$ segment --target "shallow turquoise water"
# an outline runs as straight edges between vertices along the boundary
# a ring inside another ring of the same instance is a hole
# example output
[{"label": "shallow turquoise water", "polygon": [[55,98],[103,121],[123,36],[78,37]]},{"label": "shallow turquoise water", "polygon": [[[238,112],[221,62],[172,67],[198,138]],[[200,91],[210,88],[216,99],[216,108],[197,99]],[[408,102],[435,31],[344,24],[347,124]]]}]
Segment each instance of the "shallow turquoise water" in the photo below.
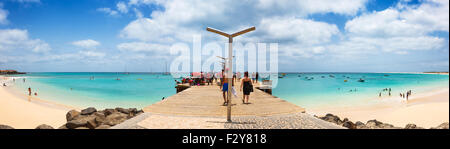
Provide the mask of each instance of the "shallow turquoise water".
[{"label": "shallow turquoise water", "polygon": [[[132,73],[128,74],[120,73],[92,73],[84,72],[82,73],[29,73],[25,75],[17,75],[17,77],[27,77],[24,83],[21,79],[16,80],[15,87],[20,93],[27,94],[27,88],[31,87],[33,92],[37,92],[40,98],[64,104],[80,107],[86,107],[93,106],[99,108],[124,107],[134,107],[141,108],[152,104],[176,93],[175,82],[172,76],[168,75],[148,73]],[[425,74],[363,73],[291,73],[279,79],[277,88],[273,88],[273,95],[277,96],[288,101],[307,108],[333,104],[334,105],[345,105],[368,104],[377,101],[378,93],[383,93],[383,97],[388,96],[386,92],[381,92],[383,88],[392,88],[392,96],[399,96],[399,92],[405,92],[410,89],[414,93],[418,93],[436,89],[442,87],[448,87],[449,75]],[[357,82],[360,78],[364,79],[364,82]],[[310,80],[304,77],[315,78]],[[89,78],[93,76],[93,81]],[[120,77],[120,81],[115,79]]]},{"label": "shallow turquoise water", "polygon": [[[370,104],[379,101],[379,94],[381,91],[383,97],[389,96],[387,91],[383,92],[383,88],[391,88],[391,95],[400,97],[399,93],[404,93],[409,90],[412,90],[413,94],[430,91],[443,87],[448,87],[449,79],[449,75],[427,74],[414,74],[392,73],[305,73],[301,74],[287,74],[284,78],[280,78],[277,88],[273,89],[273,95],[294,103],[303,107],[310,108],[330,105],[337,106],[341,105],[346,106],[366,104]],[[358,82],[359,79],[363,79],[365,82]],[[309,80],[304,77],[315,78],[310,80]],[[347,83],[343,81],[347,79]]]},{"label": "shallow turquoise water", "polygon": [[[173,78],[169,75],[142,73],[130,73],[132,74],[116,73],[30,73],[25,75],[27,77],[25,83],[21,80],[16,80],[16,88],[25,93],[27,93],[27,88],[31,87],[33,91],[38,93],[38,97],[47,100],[55,101],[60,103],[84,107],[92,106],[100,108],[123,107],[136,107],[141,108],[161,100],[164,97],[170,96],[176,93],[175,82]],[[93,76],[93,81],[89,78]],[[120,80],[116,80],[116,78],[120,78]]]}]

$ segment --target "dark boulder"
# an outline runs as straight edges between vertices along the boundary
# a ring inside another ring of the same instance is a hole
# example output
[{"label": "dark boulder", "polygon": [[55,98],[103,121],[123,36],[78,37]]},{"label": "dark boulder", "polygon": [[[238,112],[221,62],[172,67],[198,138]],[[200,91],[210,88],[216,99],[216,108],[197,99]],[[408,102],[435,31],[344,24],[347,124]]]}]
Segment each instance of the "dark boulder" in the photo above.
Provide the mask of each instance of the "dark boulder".
[{"label": "dark boulder", "polygon": [[81,113],[75,110],[70,110],[66,115],[66,120],[69,121],[73,120],[73,119],[81,114]]},{"label": "dark boulder", "polygon": [[128,115],[123,113],[117,112],[107,116],[103,124],[110,125],[108,126],[113,126],[119,124],[128,119]]},{"label": "dark boulder", "polygon": [[414,124],[407,124],[404,129],[415,129],[418,127]]},{"label": "dark boulder", "polygon": [[88,107],[90,108],[87,108],[81,111],[81,115],[89,115],[95,112],[96,112],[98,111],[94,108],[92,107]]},{"label": "dark boulder", "polygon": [[0,129],[15,129],[13,127],[6,125],[4,125],[0,124]]},{"label": "dark boulder", "polygon": [[117,111],[114,109],[106,109],[104,110],[103,111],[104,115],[107,116]]},{"label": "dark boulder", "polygon": [[366,127],[374,129],[372,128],[379,128],[380,125],[383,124],[382,122],[378,121],[375,119],[373,120],[371,120],[367,121],[366,126]]},{"label": "dark boulder", "polygon": [[45,124],[42,124],[38,126],[34,129],[55,129],[53,127]]},{"label": "dark boulder", "polygon": [[103,124],[106,118],[105,114],[100,112],[97,112],[93,114],[95,117],[95,121],[97,125],[98,126]]},{"label": "dark boulder", "polygon": [[69,129],[74,129],[80,127],[88,127],[88,121],[90,124],[94,124],[95,122],[95,116],[90,116],[92,115],[86,116],[81,115],[74,118],[74,119],[66,123],[66,127]]},{"label": "dark boulder", "polygon": [[134,115],[138,113],[136,112],[139,111],[135,108],[129,108],[130,113],[133,113]]},{"label": "dark boulder", "polygon": [[353,122],[346,120],[348,121],[345,121],[342,125],[342,126],[347,128],[350,129],[357,129],[356,123],[355,125]]},{"label": "dark boulder", "polygon": [[332,114],[327,114],[326,116],[322,117],[320,117],[320,119],[330,122],[334,123],[339,125],[343,123],[342,122],[339,117]]},{"label": "dark boulder", "polygon": [[129,109],[119,108],[119,107],[115,109],[115,110],[125,114],[130,114],[130,110]]},{"label": "dark boulder", "polygon": [[447,122],[443,123],[436,127],[432,127],[431,129],[449,129],[449,124],[450,123]]}]

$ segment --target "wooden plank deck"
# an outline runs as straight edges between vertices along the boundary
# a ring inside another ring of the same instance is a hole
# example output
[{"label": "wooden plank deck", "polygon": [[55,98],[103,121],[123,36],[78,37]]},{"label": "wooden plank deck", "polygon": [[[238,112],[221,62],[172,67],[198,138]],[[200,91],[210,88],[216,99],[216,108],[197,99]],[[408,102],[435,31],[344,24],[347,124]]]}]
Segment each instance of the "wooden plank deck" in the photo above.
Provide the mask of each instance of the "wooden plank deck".
[{"label": "wooden plank deck", "polygon": [[[197,116],[220,117],[226,117],[226,106],[222,106],[223,102],[223,99],[221,91],[218,86],[214,85],[208,86],[194,86],[157,103],[151,105],[142,109],[147,112],[158,114],[162,114],[186,116]],[[281,99],[266,93],[260,90],[256,89],[250,95],[250,104],[242,104],[242,93],[237,88],[238,97],[232,97],[232,116],[268,116],[282,114],[290,114],[302,112],[305,112],[305,109]]]}]

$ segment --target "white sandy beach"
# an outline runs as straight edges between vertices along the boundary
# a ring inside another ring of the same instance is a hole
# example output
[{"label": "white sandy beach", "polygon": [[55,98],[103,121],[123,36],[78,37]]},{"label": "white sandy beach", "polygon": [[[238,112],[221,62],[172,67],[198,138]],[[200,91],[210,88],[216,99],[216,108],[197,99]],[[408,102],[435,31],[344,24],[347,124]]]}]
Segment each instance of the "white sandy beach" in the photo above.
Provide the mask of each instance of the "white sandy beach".
[{"label": "white sandy beach", "polygon": [[[0,86],[0,124],[8,125],[20,129],[33,129],[41,124],[46,124],[51,126],[57,128],[64,124],[66,122],[65,115],[72,108],[61,105],[55,104],[41,100],[35,97],[27,100],[27,96],[23,95],[18,95],[13,93],[6,87]],[[0,76],[3,83],[3,77]]]},{"label": "white sandy beach", "polygon": [[340,117],[341,118],[347,118],[353,122],[360,121],[365,123],[369,120],[375,119],[384,123],[388,123],[398,127],[403,127],[407,124],[412,123],[425,128],[435,127],[445,122],[449,122],[449,89],[448,87],[425,93],[413,94],[407,102],[405,101],[399,102],[400,97],[383,98],[379,100],[393,100],[393,102],[384,102],[380,104],[365,106],[354,107],[338,108],[322,108],[306,110],[310,113],[313,113],[317,115],[322,116],[328,113],[331,113]]}]

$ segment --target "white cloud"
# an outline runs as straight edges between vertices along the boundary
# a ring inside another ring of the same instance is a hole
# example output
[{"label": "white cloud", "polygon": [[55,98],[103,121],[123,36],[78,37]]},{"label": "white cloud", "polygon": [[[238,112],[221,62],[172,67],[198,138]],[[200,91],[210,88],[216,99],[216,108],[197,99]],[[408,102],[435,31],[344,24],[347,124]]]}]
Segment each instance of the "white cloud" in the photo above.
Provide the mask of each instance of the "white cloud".
[{"label": "white cloud", "polygon": [[3,9],[2,10],[3,5],[4,4],[0,3],[0,24],[7,24],[8,22],[7,18],[8,14],[8,11]]},{"label": "white cloud", "polygon": [[417,7],[410,7],[406,6],[401,8],[406,9],[401,12],[400,17],[405,19],[406,21],[411,23],[420,25],[428,27],[424,29],[430,30],[449,31],[449,1],[447,0],[427,0],[421,5]]},{"label": "white cloud", "polygon": [[142,42],[132,42],[128,43],[122,43],[118,45],[117,44],[117,48],[121,51],[127,52],[125,51],[134,52],[152,52],[150,51],[158,52],[162,52],[167,51],[168,53],[169,46],[159,44],[155,44]]},{"label": "white cloud", "polygon": [[340,1],[332,0],[303,0],[299,1],[285,0],[259,0],[259,3],[257,3],[257,6],[264,9],[273,9],[284,10],[283,12],[287,11],[292,13],[303,14],[326,13],[331,12],[339,14],[350,15],[355,15],[357,12],[365,9],[365,5],[367,2],[367,0],[338,0]]},{"label": "white cloud", "polygon": [[154,20],[147,18],[140,18],[136,20],[135,20],[130,23],[121,31],[120,36],[121,37],[129,39],[135,39],[143,41],[149,41],[166,42],[170,42],[175,41],[173,37],[174,33],[175,26],[168,24],[163,24]]},{"label": "white cloud", "polygon": [[122,13],[128,13],[128,9],[127,5],[123,2],[119,2],[115,5],[117,6],[117,10],[118,10]]},{"label": "white cloud", "polygon": [[72,42],[72,46],[73,45],[84,48],[94,48],[100,45],[100,42],[90,39],[88,39],[84,40],[76,41]]},{"label": "white cloud", "polygon": [[30,50],[34,52],[46,52],[50,50],[51,50],[50,45],[45,42],[39,39],[30,39],[28,36],[28,31],[26,30],[14,29],[2,29],[4,30],[0,30],[0,51],[5,50],[19,50],[23,49]]},{"label": "white cloud", "polygon": [[[232,31],[255,25],[257,30],[251,34],[246,35],[245,41],[260,42],[278,42],[280,50],[282,56],[299,56],[309,58],[316,58],[314,56],[329,55],[346,58],[350,55],[373,54],[380,54],[384,52],[390,52],[398,54],[407,54],[412,51],[425,50],[433,50],[442,48],[446,40],[429,34],[435,31],[448,31],[448,1],[435,1],[425,0],[419,5],[394,6],[382,11],[364,12],[367,0],[344,0],[340,1],[328,0],[321,1],[309,0],[299,1],[277,0],[263,0],[248,2],[240,2],[223,0],[213,1],[200,1],[170,0],[166,1],[146,0],[129,0],[128,6],[138,10],[140,5],[158,5],[164,9],[154,10],[149,18],[141,17],[129,23],[120,33],[120,37],[144,43],[150,42],[164,45],[175,42],[190,42],[192,35],[205,33],[204,27],[208,26],[220,28],[225,31]],[[346,23],[344,31],[340,31],[337,25],[308,19],[308,15],[315,14],[333,13],[352,17],[363,11],[361,16],[355,17]],[[210,34],[202,34],[207,40]],[[136,47],[135,51],[146,51]]]},{"label": "white cloud", "polygon": [[443,48],[446,41],[442,38],[431,36],[430,33],[437,31],[443,31],[448,32],[448,1],[425,1],[421,4],[416,6],[405,5],[400,2],[396,7],[392,7],[381,11],[376,11],[364,14],[349,21],[345,25],[346,35],[344,40],[334,45],[330,45],[329,48],[337,54],[350,55],[354,54],[386,52],[392,52],[398,54],[408,54],[408,51],[427,50],[433,50]]},{"label": "white cloud", "polygon": [[98,8],[97,11],[105,13],[111,16],[117,16],[118,14],[118,12],[114,10],[112,10],[109,8]]},{"label": "white cloud", "polygon": [[87,57],[92,57],[103,58],[106,54],[101,52],[91,51],[81,51],[78,53],[82,56]]},{"label": "white cloud", "polygon": [[329,42],[332,36],[338,34],[339,30],[336,25],[304,19],[292,18],[266,18],[261,20],[261,22],[258,27],[261,30],[267,34],[267,35],[261,38],[267,38],[271,40],[271,41],[295,39],[294,42],[307,45],[323,43]]}]

